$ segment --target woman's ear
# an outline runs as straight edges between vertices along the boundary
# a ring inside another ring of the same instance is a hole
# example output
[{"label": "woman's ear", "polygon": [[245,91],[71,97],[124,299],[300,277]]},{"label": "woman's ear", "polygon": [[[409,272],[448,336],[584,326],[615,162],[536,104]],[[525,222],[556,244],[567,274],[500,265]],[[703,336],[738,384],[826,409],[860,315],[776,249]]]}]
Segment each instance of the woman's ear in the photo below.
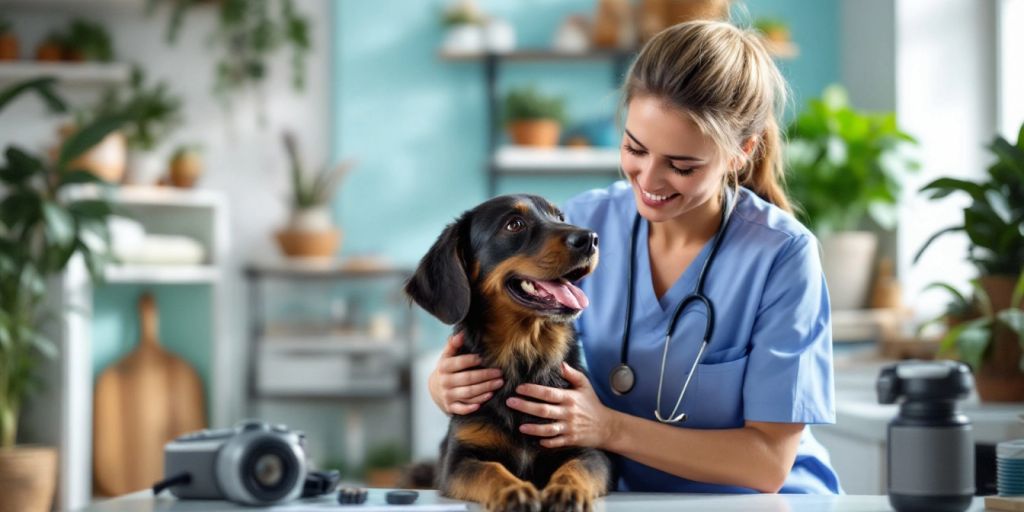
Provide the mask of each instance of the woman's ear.
[{"label": "woman's ear", "polygon": [[448,225],[420,262],[416,271],[405,287],[406,294],[420,306],[446,324],[454,324],[463,320],[468,312],[471,294],[463,256],[461,252],[461,233],[469,218],[468,214],[464,214],[461,218]]}]

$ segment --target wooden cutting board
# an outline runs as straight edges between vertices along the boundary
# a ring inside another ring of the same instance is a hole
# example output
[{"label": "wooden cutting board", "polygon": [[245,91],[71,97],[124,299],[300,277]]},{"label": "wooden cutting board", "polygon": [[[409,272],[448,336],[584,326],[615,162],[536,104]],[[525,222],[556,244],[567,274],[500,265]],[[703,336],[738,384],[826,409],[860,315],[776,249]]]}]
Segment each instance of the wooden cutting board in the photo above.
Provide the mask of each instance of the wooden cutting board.
[{"label": "wooden cutting board", "polygon": [[163,349],[157,340],[158,324],[156,304],[152,295],[144,294],[139,301],[141,339],[137,347],[123,359],[103,371],[97,382],[94,396],[93,465],[96,490],[101,495],[116,496],[148,488],[163,477],[163,448],[168,441],[185,432],[201,429],[206,427],[203,387],[198,374],[187,362]]}]

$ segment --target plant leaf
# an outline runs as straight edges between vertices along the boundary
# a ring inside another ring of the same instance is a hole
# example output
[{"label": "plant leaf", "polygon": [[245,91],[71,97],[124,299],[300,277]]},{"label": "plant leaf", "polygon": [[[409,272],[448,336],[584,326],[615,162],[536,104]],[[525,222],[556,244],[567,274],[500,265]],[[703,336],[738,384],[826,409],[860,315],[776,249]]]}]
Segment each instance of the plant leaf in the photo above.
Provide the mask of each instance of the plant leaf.
[{"label": "plant leaf", "polygon": [[52,202],[47,201],[42,204],[43,215],[46,226],[46,234],[48,239],[56,245],[62,247],[69,246],[74,236],[74,220],[67,210]]},{"label": "plant leaf", "polygon": [[1024,272],[1022,272],[1019,277],[1011,297],[1011,308],[1016,309],[1020,308],[1024,299]]},{"label": "plant leaf", "polygon": [[960,333],[958,344],[958,351],[962,360],[969,365],[976,371],[980,369],[984,356],[984,354],[990,343],[991,335],[990,325],[986,322],[976,324],[972,323]]},{"label": "plant leaf", "polygon": [[66,140],[61,148],[57,166],[62,170],[66,169],[67,164],[99,143],[108,135],[122,126],[126,120],[123,115],[113,115],[100,118],[87,125]]},{"label": "plant leaf", "polygon": [[98,176],[88,171],[77,169],[60,173],[60,179],[58,183],[58,189],[68,185],[79,184],[93,184],[106,187],[112,186],[112,184],[107,182]]},{"label": "plant leaf", "polygon": [[965,226],[953,226],[942,229],[931,236],[922,246],[915,255],[912,261],[915,265],[917,263],[926,249],[939,237],[948,233],[965,230]]},{"label": "plant leaf", "polygon": [[7,167],[0,171],[0,180],[11,185],[16,185],[22,183],[25,179],[43,171],[43,165],[41,161],[24,151],[14,146],[10,146],[5,152],[5,156],[7,161]]},{"label": "plant leaf", "polygon": [[67,111],[67,106],[60,97],[53,92],[53,87],[56,83],[56,78],[52,77],[41,77],[14,84],[0,92],[0,112],[4,109],[8,103],[18,96],[30,90],[35,90],[42,98],[53,113],[63,113]]},{"label": "plant leaf", "polygon": [[953,192],[960,191],[966,192],[975,198],[980,197],[984,192],[984,187],[976,183],[967,180],[945,177],[934,180],[920,189],[921,193],[932,191],[931,199],[938,199],[946,196]]}]

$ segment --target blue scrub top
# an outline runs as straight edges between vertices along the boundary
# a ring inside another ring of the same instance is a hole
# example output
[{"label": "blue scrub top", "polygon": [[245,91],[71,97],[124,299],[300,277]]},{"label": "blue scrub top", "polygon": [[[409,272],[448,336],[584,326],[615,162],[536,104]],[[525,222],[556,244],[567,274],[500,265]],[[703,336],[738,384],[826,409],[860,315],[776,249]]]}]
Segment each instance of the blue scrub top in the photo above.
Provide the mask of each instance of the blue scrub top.
[{"label": "blue scrub top", "polygon": [[[741,187],[727,230],[704,283],[704,291],[716,308],[714,333],[679,409],[689,416],[681,428],[724,429],[743,427],[745,421],[815,424],[835,422],[830,305],[814,236],[792,216]],[[694,290],[697,275],[710,250],[710,242],[659,301],[654,293],[648,255],[648,222],[642,219],[636,250],[634,290],[626,290],[632,222],[637,211],[631,186],[622,180],[605,189],[592,190],[568,200],[563,209],[568,222],[599,233],[600,261],[596,271],[580,283],[591,302],[576,323],[592,385],[605,406],[653,421],[665,330],[676,305]],[[698,350],[705,323],[704,307],[690,304],[675,325],[665,371],[661,415],[670,414]],[[753,493],[754,489],[705,483],[680,478],[611,453],[619,476],[618,491],[736,493]],[[780,493],[841,493],[826,451],[805,427],[792,470]],[[628,359],[636,374],[635,388],[624,397],[612,394],[609,373],[619,364],[627,293],[632,293],[634,304]]]}]

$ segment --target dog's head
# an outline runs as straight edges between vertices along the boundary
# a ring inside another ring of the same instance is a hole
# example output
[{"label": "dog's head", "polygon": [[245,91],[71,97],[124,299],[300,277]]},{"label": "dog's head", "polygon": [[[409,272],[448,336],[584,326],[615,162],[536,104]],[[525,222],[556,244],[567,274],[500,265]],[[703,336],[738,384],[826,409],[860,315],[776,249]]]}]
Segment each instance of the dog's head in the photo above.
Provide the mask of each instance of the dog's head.
[{"label": "dog's head", "polygon": [[420,306],[447,324],[461,323],[469,313],[472,301],[485,301],[488,307],[514,317],[534,317],[546,321],[561,323],[572,322],[588,304],[588,299],[574,283],[594,270],[598,260],[598,238],[596,233],[565,223],[562,213],[545,199],[530,195],[507,195],[491,199],[464,213],[445,229],[421,261],[414,275],[406,285],[406,293]]}]

